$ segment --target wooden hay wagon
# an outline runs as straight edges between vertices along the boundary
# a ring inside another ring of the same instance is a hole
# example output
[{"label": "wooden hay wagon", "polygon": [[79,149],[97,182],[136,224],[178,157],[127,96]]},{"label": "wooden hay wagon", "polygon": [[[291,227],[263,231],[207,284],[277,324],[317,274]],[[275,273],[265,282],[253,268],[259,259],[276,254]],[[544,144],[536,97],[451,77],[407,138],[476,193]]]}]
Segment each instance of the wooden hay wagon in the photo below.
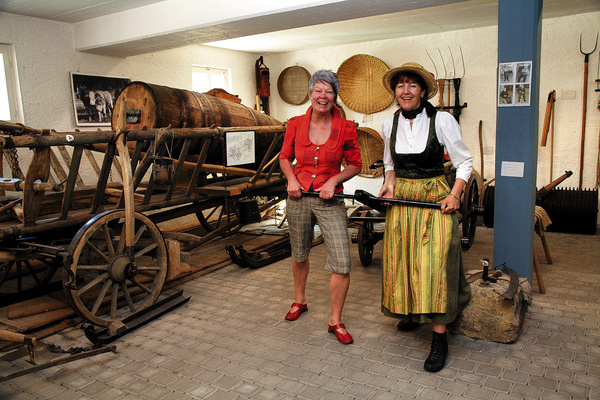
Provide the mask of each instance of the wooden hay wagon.
[{"label": "wooden hay wagon", "polygon": [[[282,144],[285,128],[279,122],[232,102],[189,92],[187,100],[175,89],[137,83],[134,88],[147,90],[142,100],[125,90],[115,104],[112,130],[89,132],[58,132],[37,130],[7,123],[0,123],[0,145],[13,172],[13,178],[0,179],[0,187],[5,193],[0,199],[0,303],[13,296],[40,291],[60,269],[62,273],[62,285],[69,301],[77,313],[95,325],[106,327],[152,305],[158,299],[168,274],[168,254],[165,237],[182,240],[190,250],[218,236],[233,232],[248,221],[240,212],[240,201],[259,197],[274,202],[285,193],[284,178],[279,168],[277,156]],[[160,230],[157,224],[194,214],[205,231],[203,235]],[[201,106],[216,112],[239,126],[219,127],[217,117],[203,110],[202,122],[192,121],[190,99],[199,100],[193,113],[198,113]],[[30,149],[31,157],[26,173],[20,176],[16,150],[23,154],[24,149]],[[95,182],[86,185],[81,173],[85,167],[95,170]],[[180,121],[169,121],[166,109],[181,108],[170,113]],[[67,168],[62,168],[56,154],[62,154]],[[150,123],[149,112],[162,119]],[[146,108],[153,95],[155,100],[150,111]],[[179,105],[170,104],[171,98],[180,101]]]}]

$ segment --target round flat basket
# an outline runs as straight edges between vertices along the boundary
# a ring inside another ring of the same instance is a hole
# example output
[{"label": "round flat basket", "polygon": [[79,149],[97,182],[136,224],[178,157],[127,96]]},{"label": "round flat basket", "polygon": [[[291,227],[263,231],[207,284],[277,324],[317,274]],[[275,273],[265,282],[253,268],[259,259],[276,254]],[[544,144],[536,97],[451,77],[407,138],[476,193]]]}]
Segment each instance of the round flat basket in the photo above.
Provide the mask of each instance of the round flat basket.
[{"label": "round flat basket", "polygon": [[[360,150],[362,162],[362,168],[359,176],[367,178],[375,178],[383,174],[383,166],[373,169],[369,168],[372,164],[383,159],[384,147],[384,143],[383,139],[379,133],[373,129],[365,127],[358,127],[357,129],[358,143]],[[344,160],[343,166],[346,165]]]},{"label": "round flat basket", "polygon": [[375,57],[363,54],[358,54],[349,58],[342,63],[337,71],[337,75],[340,82],[339,96],[345,105],[349,108],[357,112],[368,114],[374,113],[382,110],[386,108],[392,103],[394,96],[386,90],[383,81],[383,76],[389,69],[387,65],[382,61]]},{"label": "round flat basket", "polygon": [[299,66],[293,66],[284,69],[281,73],[278,78],[277,86],[279,94],[283,101],[289,104],[296,105],[303,105],[308,99],[308,84],[311,76],[308,70]]}]

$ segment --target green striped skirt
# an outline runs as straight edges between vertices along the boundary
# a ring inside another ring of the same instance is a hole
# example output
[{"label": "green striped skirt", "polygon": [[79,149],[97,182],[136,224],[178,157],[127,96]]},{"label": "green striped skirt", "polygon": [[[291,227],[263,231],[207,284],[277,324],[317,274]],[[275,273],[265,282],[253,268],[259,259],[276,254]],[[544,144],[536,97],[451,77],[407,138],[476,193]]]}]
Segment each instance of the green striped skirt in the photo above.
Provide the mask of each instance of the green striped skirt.
[{"label": "green striped skirt", "polygon": [[[433,209],[394,205],[387,208],[384,240],[382,298],[382,311],[389,316],[404,318],[410,317],[415,321],[423,323],[430,319],[434,322],[451,323],[469,301],[471,293],[463,268],[457,213],[443,215],[440,210]],[[451,192],[444,176],[424,179],[410,179],[396,178],[394,198],[426,202],[439,203]]]}]

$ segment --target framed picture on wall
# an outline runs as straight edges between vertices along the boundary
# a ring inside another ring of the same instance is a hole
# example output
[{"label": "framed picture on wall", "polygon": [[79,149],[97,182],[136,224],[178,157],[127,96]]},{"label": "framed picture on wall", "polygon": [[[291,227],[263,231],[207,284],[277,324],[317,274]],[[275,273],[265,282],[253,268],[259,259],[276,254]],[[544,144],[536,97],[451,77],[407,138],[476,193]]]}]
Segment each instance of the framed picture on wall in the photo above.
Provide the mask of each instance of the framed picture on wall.
[{"label": "framed picture on wall", "polygon": [[517,106],[530,106],[531,96],[530,94],[532,61],[525,61],[523,62],[500,63],[498,69],[498,107]]},{"label": "framed picture on wall", "polygon": [[116,99],[125,86],[132,81],[128,78],[78,74],[79,73],[71,73],[71,78],[74,110],[76,123],[77,126],[110,126],[111,122],[113,109]]}]

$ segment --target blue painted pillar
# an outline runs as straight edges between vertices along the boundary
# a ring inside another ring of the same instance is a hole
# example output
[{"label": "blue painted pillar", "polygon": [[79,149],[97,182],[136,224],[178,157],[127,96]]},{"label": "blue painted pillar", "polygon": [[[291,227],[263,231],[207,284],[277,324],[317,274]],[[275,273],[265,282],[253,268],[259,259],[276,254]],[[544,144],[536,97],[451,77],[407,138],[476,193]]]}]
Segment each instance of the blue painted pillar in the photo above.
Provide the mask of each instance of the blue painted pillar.
[{"label": "blue painted pillar", "polygon": [[496,156],[495,160],[494,239],[493,264],[497,266],[504,263],[517,272],[520,277],[526,277],[531,283],[532,277],[532,254],[534,234],[534,218],[537,170],[538,142],[539,72],[542,0],[499,0],[498,11],[498,48]]}]

